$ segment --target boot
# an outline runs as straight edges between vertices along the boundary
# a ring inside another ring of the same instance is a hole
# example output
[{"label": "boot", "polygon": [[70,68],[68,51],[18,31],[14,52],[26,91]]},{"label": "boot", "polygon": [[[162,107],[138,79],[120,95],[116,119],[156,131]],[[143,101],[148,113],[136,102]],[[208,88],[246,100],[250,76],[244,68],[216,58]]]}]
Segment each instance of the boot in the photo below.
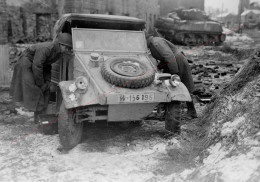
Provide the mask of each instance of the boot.
[{"label": "boot", "polygon": [[35,111],[34,114],[34,123],[37,124],[39,123],[39,116],[40,112],[39,111]]},{"label": "boot", "polygon": [[186,102],[187,106],[187,111],[188,109],[187,113],[190,118],[191,116],[191,120],[192,119],[199,117],[197,115],[196,109],[194,105],[194,102],[192,101],[190,102]]},{"label": "boot", "polygon": [[35,111],[34,114],[34,123],[37,124],[39,123],[39,115],[42,114],[46,114],[46,109],[44,109],[40,111]]}]

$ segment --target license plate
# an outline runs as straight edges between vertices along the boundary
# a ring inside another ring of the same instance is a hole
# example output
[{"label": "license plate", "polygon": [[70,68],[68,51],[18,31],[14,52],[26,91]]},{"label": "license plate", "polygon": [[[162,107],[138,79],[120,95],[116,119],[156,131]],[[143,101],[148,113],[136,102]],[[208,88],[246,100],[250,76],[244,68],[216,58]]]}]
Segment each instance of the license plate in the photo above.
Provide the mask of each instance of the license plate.
[{"label": "license plate", "polygon": [[118,96],[119,103],[120,102],[129,102],[127,103],[131,102],[129,103],[144,102],[153,102],[154,100],[154,93],[149,93],[147,94],[123,94]]}]

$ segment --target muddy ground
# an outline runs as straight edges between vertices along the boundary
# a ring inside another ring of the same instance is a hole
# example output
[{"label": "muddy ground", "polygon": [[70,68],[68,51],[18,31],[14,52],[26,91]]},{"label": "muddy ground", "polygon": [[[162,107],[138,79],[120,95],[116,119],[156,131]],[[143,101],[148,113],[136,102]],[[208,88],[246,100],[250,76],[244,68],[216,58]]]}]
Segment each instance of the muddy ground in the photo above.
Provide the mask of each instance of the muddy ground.
[{"label": "muddy ground", "polygon": [[[60,150],[59,138],[57,134],[53,135],[44,135],[39,131],[37,131],[38,127],[33,121],[33,113],[25,112],[21,109],[16,107],[17,114],[7,113],[1,117],[0,128],[0,156],[0,181],[99,181],[160,181],[164,181],[164,178],[171,174],[196,165],[192,160],[192,156],[188,156],[185,159],[171,154],[170,147],[174,144],[178,144],[180,139],[184,136],[176,136],[168,132],[164,128],[164,122],[153,120],[146,121],[140,126],[129,125],[123,127],[119,125],[98,126],[94,124],[87,125],[84,129],[84,134],[81,144],[69,151]],[[183,124],[183,133],[185,133],[185,121]],[[7,95],[2,93],[2,98]],[[197,103],[197,107],[201,107]]]},{"label": "muddy ground", "polygon": [[[60,181],[64,182],[71,181],[88,181],[90,182],[111,181],[125,182],[130,181],[150,182],[163,181],[182,181],[178,179],[171,178],[172,174],[183,174],[183,171],[200,165],[202,161],[197,157],[196,146],[188,146],[181,155],[179,150],[174,150],[173,146],[177,146],[182,140],[188,140],[192,130],[199,130],[195,125],[193,129],[189,126],[197,120],[190,121],[184,120],[182,123],[182,134],[178,136],[164,130],[164,122],[153,120],[146,121],[140,126],[134,126],[130,125],[125,127],[111,125],[107,126],[97,126],[93,124],[85,128],[81,144],[69,151],[60,150],[59,138],[57,134],[53,135],[44,135],[39,131],[37,131],[38,126],[33,123],[33,117],[32,113],[25,112],[17,106],[5,102],[5,98],[8,98],[8,92],[1,90],[1,107],[2,111],[0,117],[0,181]],[[242,57],[237,55],[233,52],[226,52],[227,47],[222,46],[218,48],[212,47],[202,47],[187,54],[193,61],[195,65],[210,66],[209,62],[224,63],[232,59],[232,64],[239,68],[244,63]],[[201,81],[209,92],[214,93],[217,89],[211,85],[216,85],[220,86],[224,83],[228,82],[235,74],[226,74],[222,75],[218,78],[214,78],[214,71],[211,76],[201,77]],[[197,101],[196,106],[200,116],[206,104]],[[183,52],[191,50],[187,47],[182,47]],[[225,70],[227,65],[223,64],[221,70]],[[197,79],[198,75],[193,75]]]}]

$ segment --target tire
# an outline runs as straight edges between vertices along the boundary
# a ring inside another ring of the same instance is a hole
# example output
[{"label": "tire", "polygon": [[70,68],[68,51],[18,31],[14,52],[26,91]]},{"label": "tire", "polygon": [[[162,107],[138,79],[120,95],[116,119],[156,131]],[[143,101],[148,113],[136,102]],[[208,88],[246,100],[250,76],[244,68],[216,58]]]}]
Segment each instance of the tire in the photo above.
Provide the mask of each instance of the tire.
[{"label": "tire", "polygon": [[172,132],[180,134],[180,130],[181,114],[181,102],[177,101],[172,101],[174,102],[168,103],[166,104],[165,123],[165,129],[171,132]]},{"label": "tire", "polygon": [[[51,126],[44,126],[41,130],[41,132],[45,135],[53,135],[58,133],[57,128],[55,125],[54,127],[51,123]],[[41,127],[41,125],[38,126]]]},{"label": "tire", "polygon": [[150,85],[153,81],[155,76],[155,71],[150,64],[146,65],[144,64],[140,61],[136,59],[132,58],[112,58],[104,62],[101,68],[101,73],[104,79],[111,84],[125,88],[130,88],[134,89],[146,87]]},{"label": "tire", "polygon": [[58,129],[60,141],[60,143],[63,147],[65,149],[70,149],[74,147],[79,143],[80,143],[83,131],[83,123],[75,123],[75,119],[73,119],[73,113],[71,109],[69,110],[65,108],[64,102],[61,103],[58,121]]}]

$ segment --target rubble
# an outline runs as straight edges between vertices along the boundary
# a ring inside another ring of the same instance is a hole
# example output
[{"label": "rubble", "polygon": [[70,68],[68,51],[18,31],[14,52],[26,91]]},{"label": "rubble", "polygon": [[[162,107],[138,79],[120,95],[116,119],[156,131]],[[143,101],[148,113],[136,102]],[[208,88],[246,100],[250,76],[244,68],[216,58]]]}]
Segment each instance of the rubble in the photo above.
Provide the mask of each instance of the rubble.
[{"label": "rubble", "polygon": [[[210,99],[214,93],[220,89],[224,85],[230,81],[233,76],[237,73],[244,63],[244,60],[239,60],[234,54],[230,53],[224,53],[216,49],[217,50],[206,49],[202,49],[204,50],[189,51],[193,53],[189,54],[189,53],[185,54],[188,58],[188,59],[192,60],[190,64],[192,72],[195,85],[195,89],[194,94],[198,96],[200,100]],[[180,47],[184,51],[190,48],[184,47]]]},{"label": "rubble", "polygon": [[237,29],[230,30],[226,28],[223,28],[223,33],[226,34],[227,34],[226,39],[224,46],[236,47],[240,49],[256,48],[257,46],[257,41],[259,41],[259,32],[257,36],[257,33],[251,34],[251,33],[244,30],[241,34],[234,32],[237,31],[239,27],[235,28]]},{"label": "rubble", "polygon": [[[260,79],[259,71],[260,69],[260,55],[258,50],[256,54],[252,56],[226,87],[221,90],[215,97],[213,102],[207,106],[200,120],[187,125],[186,129],[195,133],[189,139],[191,144],[197,143],[196,147],[202,147],[198,157],[193,160],[198,160],[202,162],[195,167],[190,167],[180,173],[174,173],[167,177],[167,181],[225,181],[230,182],[259,181],[260,173],[259,174],[260,162],[259,158],[260,144],[260,134],[259,130],[260,126],[259,119],[259,98],[254,96],[259,93],[260,87],[259,83]],[[180,149],[186,144],[182,142]],[[195,152],[196,150],[193,147],[192,152]]]},{"label": "rubble", "polygon": [[[185,52],[185,56],[192,62],[190,63],[194,80],[195,86],[195,90],[194,94],[198,96],[200,100],[210,99],[216,92],[230,81],[244,64],[248,59],[254,52],[255,47],[253,47],[249,44],[252,44],[253,40],[245,34],[241,35],[227,29],[224,29],[224,32],[229,32],[227,38],[223,46],[215,47],[214,46],[208,47],[199,47],[201,48],[193,47],[185,47],[183,46],[179,48]],[[244,46],[237,46],[242,45]]]},{"label": "rubble", "polygon": [[226,43],[231,42],[235,45],[241,45],[246,43],[249,44],[254,43],[254,40],[246,35],[244,34],[240,35],[242,34],[236,34],[232,36],[227,36]]}]

